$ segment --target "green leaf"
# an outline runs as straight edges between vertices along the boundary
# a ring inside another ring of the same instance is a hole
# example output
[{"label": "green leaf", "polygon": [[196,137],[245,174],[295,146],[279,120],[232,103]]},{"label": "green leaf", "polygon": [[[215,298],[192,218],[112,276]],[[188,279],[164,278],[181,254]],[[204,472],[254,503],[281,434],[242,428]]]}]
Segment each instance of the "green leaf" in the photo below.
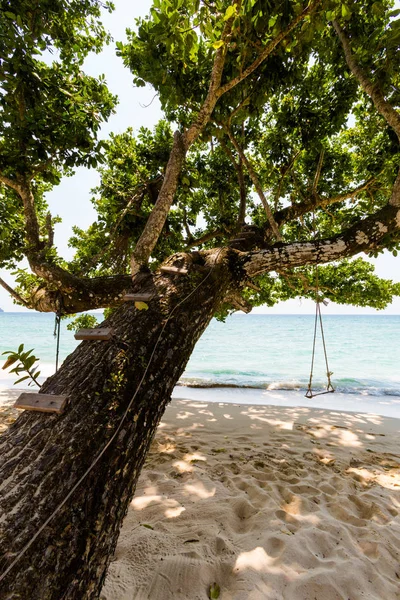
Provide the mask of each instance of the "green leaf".
[{"label": "green leaf", "polygon": [[37,360],[38,359],[34,356],[30,356],[25,362],[24,365],[26,369],[30,369]]},{"label": "green leaf", "polygon": [[[18,360],[18,356],[9,356],[8,358],[2,367],[3,370],[7,369],[9,367],[13,364]],[[3,354],[5,354],[4,352]]]},{"label": "green leaf", "polygon": [[29,375],[28,375],[26,376],[25,376],[21,378],[14,382],[14,385],[16,385],[21,382],[27,380],[25,379],[30,379]]},{"label": "green leaf", "polygon": [[350,19],[352,13],[348,6],[346,4],[342,4],[341,7],[341,9],[342,17],[347,20]]},{"label": "green leaf", "polygon": [[223,20],[226,21],[228,20],[236,14],[236,4],[232,5],[228,7],[225,13]]},{"label": "green leaf", "polygon": [[218,49],[222,47],[223,45],[224,47],[224,42],[223,40],[219,40],[217,41],[212,44],[213,48],[217,50]]},{"label": "green leaf", "polygon": [[214,583],[210,585],[209,592],[209,599],[212,600],[218,600],[220,596],[220,586],[216,583],[214,581]]},{"label": "green leaf", "polygon": [[146,529],[154,530],[154,527],[152,525],[145,523],[143,523],[139,524],[143,527],[148,528]]},{"label": "green leaf", "polygon": [[273,28],[278,18],[278,15],[271,16],[268,22],[268,26],[269,28]]},{"label": "green leaf", "polygon": [[149,307],[147,303],[139,301],[137,301],[134,303],[136,308],[139,310],[148,310]]}]

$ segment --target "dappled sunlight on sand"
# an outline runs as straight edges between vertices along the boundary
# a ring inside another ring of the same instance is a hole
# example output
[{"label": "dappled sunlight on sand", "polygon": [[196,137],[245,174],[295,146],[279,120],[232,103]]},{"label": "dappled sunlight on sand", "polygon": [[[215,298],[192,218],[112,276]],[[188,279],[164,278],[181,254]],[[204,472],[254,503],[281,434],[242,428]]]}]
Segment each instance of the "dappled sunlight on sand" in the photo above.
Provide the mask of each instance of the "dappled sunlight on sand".
[{"label": "dappled sunlight on sand", "polygon": [[207,597],[210,584],[216,581],[221,589],[220,600],[330,600],[368,598],[394,600],[399,590],[400,490],[399,421],[376,416],[317,409],[187,402],[179,399],[169,407],[153,444],[123,529],[102,596],[104,600],[144,599],[159,600],[201,600]]},{"label": "dappled sunlight on sand", "polygon": [[132,508],[136,510],[141,511],[145,509],[154,504],[159,505],[164,509],[164,513],[165,517],[170,518],[175,518],[179,516],[182,512],[186,510],[180,503],[173,499],[167,498],[160,495],[148,495],[144,496],[140,496],[133,499],[131,503]]},{"label": "dappled sunlight on sand", "polygon": [[258,571],[264,571],[268,572],[270,565],[276,561],[265,552],[264,548],[258,547],[248,552],[244,552],[240,554],[235,563],[234,572],[238,572],[242,571],[246,569],[252,569]]},{"label": "dappled sunlight on sand", "polygon": [[177,461],[173,463],[173,465],[179,472],[183,473],[188,472],[192,472],[193,470],[193,466],[192,466],[183,460],[184,461],[180,460],[182,461]]},{"label": "dappled sunlight on sand", "polygon": [[189,453],[185,455],[184,460],[188,462],[203,461],[207,461],[206,455],[196,452],[192,453]]},{"label": "dappled sunlight on sand", "polygon": [[193,414],[192,412],[185,411],[187,412],[179,412],[176,417],[176,418],[181,420],[183,419],[187,419],[194,415]]},{"label": "dappled sunlight on sand", "polygon": [[201,499],[205,499],[210,498],[214,496],[216,491],[216,487],[207,485],[201,482],[196,483],[191,485],[188,484],[184,486],[184,491],[190,496],[192,500]]}]

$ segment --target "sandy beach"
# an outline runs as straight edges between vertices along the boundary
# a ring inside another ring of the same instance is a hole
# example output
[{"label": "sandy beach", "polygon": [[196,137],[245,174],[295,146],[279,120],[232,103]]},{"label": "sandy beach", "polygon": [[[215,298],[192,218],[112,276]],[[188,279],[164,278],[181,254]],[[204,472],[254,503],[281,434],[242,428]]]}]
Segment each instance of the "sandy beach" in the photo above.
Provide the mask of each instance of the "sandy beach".
[{"label": "sandy beach", "polygon": [[[187,401],[175,398],[167,410],[154,441],[123,527],[102,594],[101,600],[207,600],[213,585],[220,600],[394,600],[400,598],[400,451],[399,444],[400,420],[380,416],[318,409]],[[0,417],[3,428],[15,418],[10,392],[2,391]]]}]

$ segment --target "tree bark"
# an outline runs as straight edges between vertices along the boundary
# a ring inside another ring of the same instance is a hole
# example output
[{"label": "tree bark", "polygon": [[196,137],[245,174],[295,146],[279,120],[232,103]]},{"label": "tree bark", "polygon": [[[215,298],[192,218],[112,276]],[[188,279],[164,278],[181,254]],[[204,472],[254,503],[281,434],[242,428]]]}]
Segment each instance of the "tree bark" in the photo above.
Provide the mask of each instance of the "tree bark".
[{"label": "tree bark", "polygon": [[131,272],[132,276],[136,275],[139,271],[142,265],[146,264],[160,236],[173,201],[179,178],[186,155],[186,151],[181,133],[178,130],[174,135],[174,141],[167,166],[164,179],[158,197],[157,201],[151,213],[133,252],[131,258]]},{"label": "tree bark", "polygon": [[[67,394],[70,402],[62,415],[25,412],[0,439],[0,576],[5,573],[24,547],[34,540],[0,583],[0,599],[59,600],[85,600],[98,598],[119,532],[150,444],[175,384],[182,373],[197,341],[232,285],[230,250],[204,256],[196,253],[181,259],[175,266],[185,266],[189,271],[187,276],[169,275],[147,276],[141,290],[154,294],[147,311],[139,311],[131,305],[123,305],[103,324],[114,329],[113,338],[107,342],[84,342],[72,353],[59,370],[42,388],[43,393]],[[60,504],[92,464],[93,468],[60,509]],[[35,539],[35,534],[55,510],[53,518]],[[102,456],[93,463],[107,443],[111,443]]]}]

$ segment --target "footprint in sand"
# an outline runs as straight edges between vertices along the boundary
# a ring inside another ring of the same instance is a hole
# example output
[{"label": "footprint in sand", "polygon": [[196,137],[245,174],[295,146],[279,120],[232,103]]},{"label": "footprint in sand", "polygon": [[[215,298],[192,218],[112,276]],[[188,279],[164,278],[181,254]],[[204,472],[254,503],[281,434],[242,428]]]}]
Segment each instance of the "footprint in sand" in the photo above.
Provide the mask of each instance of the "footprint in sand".
[{"label": "footprint in sand", "polygon": [[224,552],[228,551],[228,547],[226,541],[220,536],[216,536],[215,541],[215,550],[217,554],[223,554]]},{"label": "footprint in sand", "polygon": [[336,503],[327,503],[327,508],[332,515],[337,519],[343,522],[356,527],[365,527],[367,523],[367,519],[362,519],[355,515],[351,513],[351,509],[345,507]]},{"label": "footprint in sand", "polygon": [[274,513],[277,518],[282,521],[286,524],[296,525],[297,523],[297,519],[283,509],[279,509]]},{"label": "footprint in sand", "polygon": [[376,561],[379,557],[379,548],[378,543],[374,542],[366,541],[361,541],[360,543],[359,541],[359,546],[364,555],[371,560]]},{"label": "footprint in sand", "polygon": [[254,516],[258,511],[247,499],[243,498],[244,499],[238,499],[233,501],[232,505],[233,513],[239,521],[244,521]]},{"label": "footprint in sand", "polygon": [[285,543],[277,537],[273,537],[268,539],[264,545],[265,550],[270,557],[276,558],[282,555],[285,549]]}]

